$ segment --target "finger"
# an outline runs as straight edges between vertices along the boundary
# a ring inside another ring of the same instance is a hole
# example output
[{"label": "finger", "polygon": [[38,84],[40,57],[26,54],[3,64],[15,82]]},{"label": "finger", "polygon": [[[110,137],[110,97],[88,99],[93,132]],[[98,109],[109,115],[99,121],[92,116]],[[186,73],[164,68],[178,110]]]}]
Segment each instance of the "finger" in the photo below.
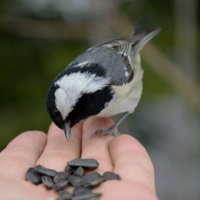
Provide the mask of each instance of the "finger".
[{"label": "finger", "polygon": [[[0,176],[0,189],[1,199],[4,200],[42,200],[47,199],[48,193],[48,191],[41,187],[35,187],[28,182],[17,179],[13,179],[12,177],[8,177]],[[53,196],[52,194],[51,196]],[[10,192],[11,191],[13,192]]]},{"label": "finger", "polygon": [[96,130],[101,129],[107,129],[111,127],[112,125],[112,121],[108,118],[103,118],[91,117],[84,122],[83,126],[82,145],[82,153],[81,157],[84,158],[95,158],[100,164],[99,168],[98,166],[98,171],[101,172],[107,171],[109,170],[113,170],[113,166],[108,147],[109,142],[113,139],[114,136],[108,135],[103,136],[101,135],[97,135],[95,134]]},{"label": "finger", "polygon": [[44,133],[37,131],[29,131],[23,133],[18,136],[8,144],[6,148],[0,153],[0,173],[6,174],[10,176],[22,178],[23,177],[24,178],[26,171],[30,166],[34,166],[36,162],[43,150],[45,146],[46,142],[46,136]]},{"label": "finger", "polygon": [[133,200],[158,200],[158,199],[155,192],[151,189],[148,187],[146,187],[143,185],[136,183],[117,181],[108,181],[100,185],[100,187],[95,188],[95,192],[102,193],[102,200],[111,200],[109,199],[119,200],[126,199],[131,200],[135,199]]},{"label": "finger", "polygon": [[78,158],[80,155],[81,132],[81,127],[82,129],[81,123],[74,126],[71,131],[72,132],[71,137],[69,143],[67,140],[63,131],[63,130],[59,129],[55,124],[52,124],[49,129],[47,139],[47,144],[42,154],[37,163],[46,167],[55,169],[56,170],[63,170],[66,165],[67,161],[73,159]]},{"label": "finger", "polygon": [[115,167],[114,166],[114,171],[119,174],[122,178],[123,180],[128,181],[135,183],[136,182],[139,184],[143,184],[155,190],[154,171],[153,165],[146,151],[142,145],[134,138],[128,135],[122,135],[117,137],[111,142],[109,146],[112,159]]}]

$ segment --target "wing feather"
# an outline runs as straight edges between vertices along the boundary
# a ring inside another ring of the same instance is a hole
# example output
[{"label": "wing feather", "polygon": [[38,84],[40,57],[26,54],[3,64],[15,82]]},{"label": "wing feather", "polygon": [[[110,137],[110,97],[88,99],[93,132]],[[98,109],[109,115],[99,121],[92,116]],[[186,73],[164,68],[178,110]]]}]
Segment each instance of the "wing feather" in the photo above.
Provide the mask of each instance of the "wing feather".
[{"label": "wing feather", "polygon": [[73,67],[80,66],[84,67],[84,63],[86,67],[87,66],[91,63],[96,63],[103,67],[105,69],[106,75],[106,76],[110,78],[112,85],[122,85],[126,84],[131,81],[134,76],[134,68],[132,65],[131,59],[132,43],[128,40],[117,38],[118,39],[113,39],[99,44],[87,50],[87,51],[80,55],[72,61],[69,65],[69,67]]}]

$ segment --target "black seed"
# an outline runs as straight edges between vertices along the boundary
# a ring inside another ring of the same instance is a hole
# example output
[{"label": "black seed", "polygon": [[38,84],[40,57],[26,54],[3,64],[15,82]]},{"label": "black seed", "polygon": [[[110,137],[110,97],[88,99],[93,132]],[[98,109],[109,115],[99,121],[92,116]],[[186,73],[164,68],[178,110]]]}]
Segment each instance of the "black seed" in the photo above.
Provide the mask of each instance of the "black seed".
[{"label": "black seed", "polygon": [[79,176],[83,176],[84,174],[84,169],[82,167],[78,167],[74,173],[74,175]]},{"label": "black seed", "polygon": [[63,179],[59,180],[59,181],[55,183],[54,188],[56,191],[64,189],[67,185],[68,185],[69,181],[64,179]]},{"label": "black seed", "polygon": [[58,192],[59,198],[59,200],[71,200],[72,198],[72,194],[69,192],[65,190],[62,190]]},{"label": "black seed", "polygon": [[34,168],[35,170],[36,171],[41,174],[44,175],[50,176],[53,177],[56,175],[56,171],[55,170],[46,168],[40,165],[38,165]]},{"label": "black seed", "polygon": [[96,186],[100,184],[100,183],[104,181],[103,177],[98,173],[96,172],[91,172],[93,173],[86,174],[86,175],[82,177],[81,184],[82,186],[87,187]]},{"label": "black seed", "polygon": [[42,183],[49,189],[53,188],[54,186],[53,178],[49,176],[42,176],[41,179],[42,179]]},{"label": "black seed", "polygon": [[75,187],[79,187],[81,184],[81,177],[73,175],[70,175],[68,178],[69,183],[73,186]]},{"label": "black seed", "polygon": [[91,192],[93,191],[89,188],[79,187],[75,187],[77,188],[74,188],[73,194],[74,196],[84,194]]},{"label": "black seed", "polygon": [[[111,180],[119,180],[121,179],[119,175],[115,173],[107,171],[102,176],[96,172],[92,172],[85,175],[85,169],[93,169],[97,168],[99,164],[97,160],[89,158],[84,159],[77,159],[69,161],[66,167],[64,172],[56,172],[55,170],[46,168],[40,165],[33,168],[28,169],[26,175],[26,179],[34,184],[38,184],[42,182],[46,187],[50,189],[52,188],[56,190],[59,196],[57,200],[96,200],[102,194],[92,192],[92,188],[99,185],[104,181]],[[68,185],[74,186],[73,194],[69,193],[68,191],[64,190]]]},{"label": "black seed", "polygon": [[104,180],[108,181],[106,180],[121,180],[120,176],[118,174],[108,171],[106,173],[105,171],[103,175],[102,175],[104,179]]},{"label": "black seed", "polygon": [[59,180],[68,179],[66,178],[70,175],[69,172],[57,172],[53,179],[55,181],[53,182],[58,182]]},{"label": "black seed", "polygon": [[88,158],[84,158],[86,159],[75,159],[68,162],[68,166],[69,165],[73,167],[81,167],[89,169],[93,169],[97,168],[99,164],[97,160]]},{"label": "black seed", "polygon": [[99,196],[102,194],[98,193],[89,192],[89,193],[78,195],[73,197],[72,200],[94,200]]},{"label": "black seed", "polygon": [[36,185],[41,183],[42,182],[41,179],[41,175],[37,172],[36,172],[34,168],[29,168],[26,173],[26,177],[25,175],[26,180]]}]

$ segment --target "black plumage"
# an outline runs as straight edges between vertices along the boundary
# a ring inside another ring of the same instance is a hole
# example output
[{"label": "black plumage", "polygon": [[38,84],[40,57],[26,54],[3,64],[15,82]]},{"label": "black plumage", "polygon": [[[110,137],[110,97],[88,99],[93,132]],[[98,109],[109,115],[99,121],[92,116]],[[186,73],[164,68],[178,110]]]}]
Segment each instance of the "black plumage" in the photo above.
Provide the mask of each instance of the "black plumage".
[{"label": "black plumage", "polygon": [[108,103],[113,98],[113,94],[110,86],[106,86],[101,90],[95,91],[97,92],[91,93],[83,94],[72,111],[69,113],[66,119],[66,122],[70,122],[71,127],[72,126],[80,121],[80,120],[85,119],[90,116],[96,115],[97,114],[102,110],[105,108],[107,102]]},{"label": "black plumage", "polygon": [[[93,93],[90,93],[82,94],[78,100],[76,104],[72,110],[68,115],[65,120],[66,122],[70,122],[71,127],[80,121],[80,120],[85,119],[90,116],[98,114],[101,110],[103,110],[106,105],[113,97],[113,93],[111,87],[111,85],[109,85],[105,87],[100,89]],[[58,89],[58,85],[55,84],[55,82],[65,75],[68,75],[79,72],[82,73],[86,73],[93,74],[97,77],[101,77],[106,78],[106,74],[104,68],[98,64],[94,63],[92,63],[82,67],[70,67],[66,69],[55,78],[52,85],[50,86],[48,94],[47,103],[47,109],[49,113],[50,116],[55,123],[58,127],[63,128],[64,123],[60,112],[56,107],[55,102],[55,91]]]}]

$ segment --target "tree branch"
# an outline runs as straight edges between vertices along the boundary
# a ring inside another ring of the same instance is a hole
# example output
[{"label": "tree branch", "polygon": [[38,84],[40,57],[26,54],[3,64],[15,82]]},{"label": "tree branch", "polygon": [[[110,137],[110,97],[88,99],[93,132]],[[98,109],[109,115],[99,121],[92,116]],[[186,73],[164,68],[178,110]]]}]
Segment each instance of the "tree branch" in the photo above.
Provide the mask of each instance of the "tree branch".
[{"label": "tree branch", "polygon": [[198,83],[189,76],[182,71],[180,65],[179,67],[173,63],[170,59],[165,56],[158,48],[151,44],[149,44],[142,50],[142,54],[143,58],[150,67],[164,80],[170,85],[180,94],[187,100],[187,102],[191,104],[192,106],[200,111],[200,87]]},{"label": "tree branch", "polygon": [[37,39],[51,39],[60,40],[79,39],[83,39],[87,38],[86,27],[87,25],[83,23],[74,24],[70,24],[60,21],[47,21],[27,19],[17,18],[10,16],[0,15],[0,32],[7,33],[15,35],[22,37],[25,37]]}]

